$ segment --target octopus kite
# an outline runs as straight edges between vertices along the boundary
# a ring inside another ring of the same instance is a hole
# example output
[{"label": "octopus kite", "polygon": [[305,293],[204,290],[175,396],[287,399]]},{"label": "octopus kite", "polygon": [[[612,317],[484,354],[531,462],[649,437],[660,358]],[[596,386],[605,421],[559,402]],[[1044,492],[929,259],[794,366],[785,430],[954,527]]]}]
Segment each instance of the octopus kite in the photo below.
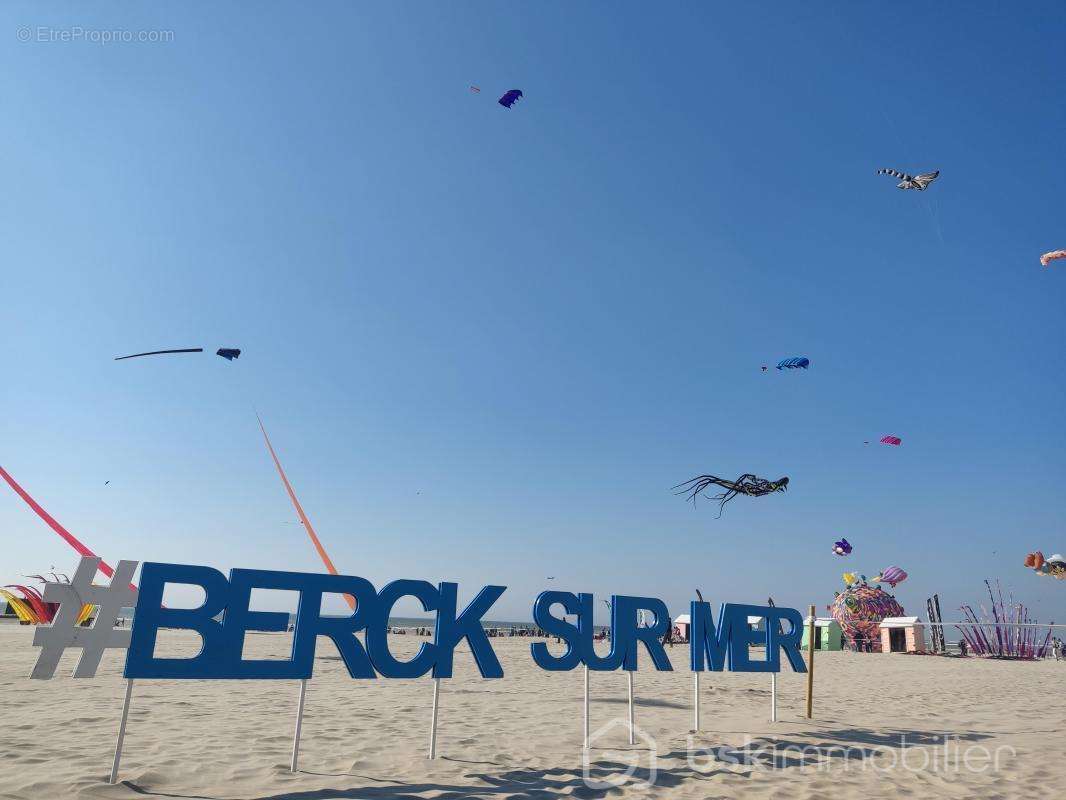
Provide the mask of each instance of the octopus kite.
[{"label": "octopus kite", "polygon": [[[711,475],[701,475],[673,487],[678,495],[684,495],[695,504],[697,497],[702,494],[710,499],[719,501],[720,512],[717,518],[721,517],[725,504],[739,494],[753,497],[757,497],[787,490],[789,478],[784,476],[775,481],[770,481],[751,474],[742,474],[735,482]],[[713,485],[726,489],[726,491],[715,495],[705,495],[706,490]]]},{"label": "octopus kite", "polygon": [[900,183],[897,184],[897,188],[906,190],[913,189],[920,191],[924,191],[940,174],[939,170],[930,173],[926,173],[913,176],[907,174],[893,169],[882,168],[878,170],[877,175],[886,174],[900,179]]}]

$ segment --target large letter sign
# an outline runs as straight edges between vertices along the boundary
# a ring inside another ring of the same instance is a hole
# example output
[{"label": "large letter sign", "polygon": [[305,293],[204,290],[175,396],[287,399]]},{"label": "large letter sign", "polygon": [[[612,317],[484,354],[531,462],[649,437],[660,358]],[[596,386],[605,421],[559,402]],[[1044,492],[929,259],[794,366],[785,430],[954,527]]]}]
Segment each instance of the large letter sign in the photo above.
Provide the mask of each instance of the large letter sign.
[{"label": "large letter sign", "polygon": [[[595,671],[612,671],[620,667],[628,671],[638,670],[638,644],[643,643],[657,670],[670,671],[672,667],[661,642],[669,623],[669,615],[664,603],[656,598],[612,596],[611,649],[606,656],[597,655],[594,646],[594,595],[585,593],[577,595],[561,591],[545,591],[538,596],[533,607],[534,622],[548,634],[556,636],[565,642],[567,647],[563,655],[555,656],[550,653],[546,643],[539,642],[531,645],[531,653],[536,664],[544,670],[568,671],[582,664]],[[575,614],[578,618],[576,625],[551,615],[551,608],[556,604],[561,605],[565,615]],[[655,622],[651,627],[640,628],[637,623],[640,609],[652,612]]]},{"label": "large letter sign", "polygon": [[[142,568],[140,594],[124,673],[126,678],[267,679],[310,679],[317,636],[326,636],[334,642],[352,678],[416,678],[432,671],[434,677],[451,677],[454,647],[466,638],[483,678],[502,677],[503,672],[481,624],[484,616],[506,588],[487,585],[461,614],[457,610],[457,584],[443,582],[436,587],[424,581],[402,580],[387,584],[379,594],[368,580],[353,576],[233,569],[228,580],[221,572],[208,567],[147,563]],[[251,591],[256,588],[295,591],[300,593],[291,655],[289,660],[243,660],[244,635],[249,631],[286,631],[289,614],[249,610]],[[434,643],[424,643],[414,658],[405,662],[397,660],[388,649],[389,616],[396,601],[405,595],[417,598],[425,611],[437,611]],[[193,658],[159,658],[154,653],[159,628],[175,628],[197,632],[204,643],[201,652]],[[197,609],[174,609],[162,607],[163,590],[167,583],[197,585],[205,591],[205,602]],[[355,611],[348,617],[327,617],[321,614],[322,594],[348,594],[356,599]],[[353,634],[366,631],[366,650]]]},{"label": "large letter sign", "polygon": [[[806,673],[806,667],[799,650],[802,628],[802,618],[797,609],[755,606],[724,603],[720,608],[717,627],[712,619],[710,603],[692,601],[690,608],[691,628],[690,647],[691,669],[697,673],[704,670],[721,671],[728,664],[729,671],[744,672],[780,672],[780,650],[784,652],[793,671]],[[749,656],[749,645],[766,645],[766,659],[753,662]],[[753,630],[748,623],[749,617],[762,617],[765,621],[765,631]],[[791,628],[786,635],[781,622],[787,622]]]}]

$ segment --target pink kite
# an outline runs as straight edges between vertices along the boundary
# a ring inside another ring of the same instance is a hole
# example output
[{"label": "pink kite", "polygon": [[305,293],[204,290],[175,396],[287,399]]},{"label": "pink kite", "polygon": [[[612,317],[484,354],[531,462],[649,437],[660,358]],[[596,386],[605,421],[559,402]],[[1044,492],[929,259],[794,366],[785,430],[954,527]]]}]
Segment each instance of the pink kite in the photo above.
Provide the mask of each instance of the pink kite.
[{"label": "pink kite", "polygon": [[1066,250],[1056,250],[1043,254],[1040,258],[1042,266],[1047,267],[1050,261],[1059,259],[1066,258]]},{"label": "pink kite", "polygon": [[[34,500],[1,466],[0,475],[11,487],[50,528],[62,538],[83,557],[96,557],[96,554],[71,534]],[[99,571],[109,578],[113,577],[114,571],[111,566],[101,559],[98,567]],[[136,589],[134,585],[130,584],[131,588]]]},{"label": "pink kite", "polygon": [[891,435],[887,435],[882,437],[880,441],[883,444],[895,446],[900,446],[902,442],[901,438]]}]

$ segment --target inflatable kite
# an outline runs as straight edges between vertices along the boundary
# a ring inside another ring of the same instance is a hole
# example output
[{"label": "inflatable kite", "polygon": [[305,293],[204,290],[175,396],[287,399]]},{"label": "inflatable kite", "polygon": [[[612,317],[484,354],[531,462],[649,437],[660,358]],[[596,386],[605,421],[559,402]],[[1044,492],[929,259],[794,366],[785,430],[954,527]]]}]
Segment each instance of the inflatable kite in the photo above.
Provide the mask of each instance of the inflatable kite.
[{"label": "inflatable kite", "polygon": [[755,497],[786,491],[790,479],[784,476],[776,481],[770,481],[751,474],[743,474],[735,482],[710,475],[701,475],[673,487],[678,495],[684,495],[695,504],[697,497],[713,485],[726,489],[726,491],[712,496],[704,495],[710,499],[720,501],[720,519],[725,504],[739,494]]},{"label": "inflatable kite", "polygon": [[841,556],[849,555],[852,551],[852,545],[844,537],[840,540],[835,542],[833,547],[833,551],[836,555]]},{"label": "inflatable kite", "polygon": [[880,441],[883,444],[894,446],[900,446],[902,442],[901,438],[896,436],[891,435],[887,435],[882,437]]},{"label": "inflatable kite", "polygon": [[878,170],[877,175],[886,174],[896,178],[899,178],[901,182],[897,184],[897,188],[902,189],[914,189],[919,191],[923,191],[941,174],[939,170],[930,173],[926,173],[913,176],[891,169],[883,169]]},{"label": "inflatable kite", "polygon": [[908,576],[906,572],[897,566],[889,566],[873,579],[873,583],[888,583],[893,589],[899,583],[903,582]]},{"label": "inflatable kite", "polygon": [[1040,551],[1027,554],[1027,555],[1024,561],[1024,566],[1038,570],[1042,567],[1045,562],[1044,554]]},{"label": "inflatable kite", "polygon": [[1066,561],[1061,554],[1054,554],[1046,559],[1039,550],[1034,553],[1029,553],[1026,557],[1024,563],[1026,567],[1032,568],[1037,575],[1054,577],[1058,579],[1066,579]]},{"label": "inflatable kite", "polygon": [[1063,258],[1066,258],[1066,250],[1056,250],[1043,254],[1040,258],[1041,266],[1047,267],[1051,261]]},{"label": "inflatable kite", "polygon": [[498,101],[499,104],[509,109],[513,106],[515,102],[523,96],[522,90],[513,89],[506,92]]},{"label": "inflatable kite", "polygon": [[777,370],[790,369],[795,369],[799,368],[806,369],[810,367],[810,360],[806,357],[793,357],[781,361],[777,366]]},{"label": "inflatable kite", "polygon": [[221,348],[217,350],[216,355],[225,358],[228,362],[240,357],[241,349]]}]

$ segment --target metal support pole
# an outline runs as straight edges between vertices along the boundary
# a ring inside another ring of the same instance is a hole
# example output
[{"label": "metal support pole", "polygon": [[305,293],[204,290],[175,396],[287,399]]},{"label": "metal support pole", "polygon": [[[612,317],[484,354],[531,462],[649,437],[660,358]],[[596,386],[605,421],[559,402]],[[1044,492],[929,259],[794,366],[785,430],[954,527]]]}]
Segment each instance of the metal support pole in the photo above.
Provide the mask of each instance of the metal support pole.
[{"label": "metal support pole", "polygon": [[698,732],[700,728],[700,672],[693,672],[694,676],[694,693],[693,697],[694,715],[694,731]]},{"label": "metal support pole", "polygon": [[302,729],[302,720],[304,713],[307,684],[307,680],[303,678],[300,682],[300,689],[296,722],[294,736],[292,754],[290,768],[290,772],[296,773],[297,769],[300,741]]},{"label": "metal support pole", "polygon": [[588,750],[590,747],[590,729],[589,706],[589,670],[587,664],[584,668],[584,732],[583,741],[584,739],[583,749]]},{"label": "metal support pole", "polygon": [[432,714],[429,747],[429,759],[435,759],[438,710],[440,679],[434,677],[433,682]]},{"label": "metal support pole", "polygon": [[633,671],[627,671],[628,681],[628,701],[629,723],[629,744],[632,745],[636,742],[634,736],[635,722],[634,695],[633,684]]},{"label": "metal support pole", "polygon": [[771,722],[777,722],[777,673],[771,673]]},{"label": "metal support pole", "polygon": [[116,783],[120,764],[126,728],[133,687],[133,679],[128,679],[126,687],[114,759],[109,781],[112,785]]}]

